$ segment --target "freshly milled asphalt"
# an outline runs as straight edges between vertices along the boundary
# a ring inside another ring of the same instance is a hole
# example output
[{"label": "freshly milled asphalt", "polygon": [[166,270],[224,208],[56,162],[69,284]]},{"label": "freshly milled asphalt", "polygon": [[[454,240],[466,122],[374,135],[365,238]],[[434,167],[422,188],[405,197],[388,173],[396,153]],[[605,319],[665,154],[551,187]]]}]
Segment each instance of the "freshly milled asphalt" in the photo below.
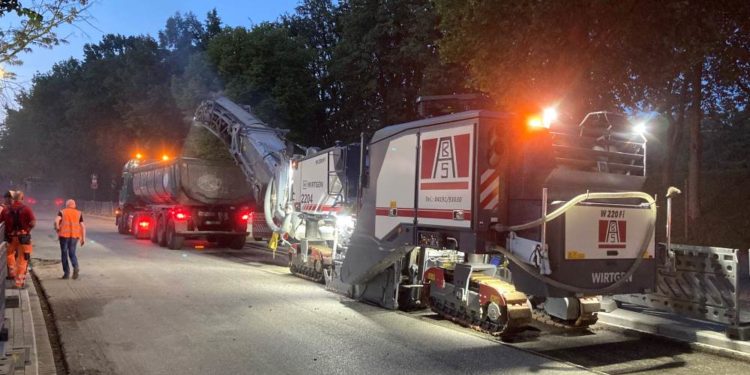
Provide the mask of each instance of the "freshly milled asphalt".
[{"label": "freshly milled asphalt", "polygon": [[36,264],[34,270],[40,279],[55,317],[68,368],[72,374],[382,374],[580,373],[586,370],[497,343],[467,332],[354,301],[327,291],[320,285],[291,276],[285,267],[252,260],[254,255],[215,249],[193,250],[173,251],[158,247],[147,240],[138,240],[117,234],[111,221],[88,216],[89,242],[78,251],[82,277],[78,280],[60,280],[61,265],[47,260],[58,260],[59,250],[52,231],[51,216],[42,216],[34,234]]}]

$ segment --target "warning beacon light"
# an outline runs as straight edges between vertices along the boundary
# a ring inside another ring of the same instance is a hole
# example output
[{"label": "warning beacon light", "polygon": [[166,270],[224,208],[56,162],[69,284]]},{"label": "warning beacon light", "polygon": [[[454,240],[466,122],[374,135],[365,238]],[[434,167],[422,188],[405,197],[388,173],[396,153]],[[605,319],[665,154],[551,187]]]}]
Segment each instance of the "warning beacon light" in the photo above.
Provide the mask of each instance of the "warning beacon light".
[{"label": "warning beacon light", "polygon": [[530,117],[527,120],[527,124],[530,128],[535,129],[543,128],[544,127],[544,123],[541,117],[535,115]]},{"label": "warning beacon light", "polygon": [[170,159],[168,155],[164,154],[161,159],[163,160],[161,161],[168,161]]}]

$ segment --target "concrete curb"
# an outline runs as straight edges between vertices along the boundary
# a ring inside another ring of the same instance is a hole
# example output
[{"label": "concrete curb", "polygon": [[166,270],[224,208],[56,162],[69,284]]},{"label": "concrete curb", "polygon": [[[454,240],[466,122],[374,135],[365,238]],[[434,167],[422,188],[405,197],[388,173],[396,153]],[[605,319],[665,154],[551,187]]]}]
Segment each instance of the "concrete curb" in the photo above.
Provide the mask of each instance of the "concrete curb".
[{"label": "concrete curb", "polygon": [[650,311],[640,312],[621,308],[608,313],[604,312],[598,312],[599,319],[597,323],[617,328],[635,331],[688,343],[707,347],[713,350],[724,350],[734,352],[729,354],[739,355],[746,359],[750,357],[750,342],[729,339],[724,333],[722,325],[701,321],[670,316],[671,314]]},{"label": "concrete curb", "polygon": [[6,315],[8,331],[8,340],[5,344],[5,357],[2,362],[3,366],[0,373],[7,373],[17,375],[57,375],[54,357],[43,313],[34,278],[29,275],[26,288],[22,289],[8,288],[9,282],[4,282],[7,296],[14,298],[18,301],[17,305],[7,306]]},{"label": "concrete curb", "polygon": [[41,289],[41,285],[37,285],[36,277],[30,277],[33,288],[29,288],[29,302],[31,311],[34,330],[34,337],[36,352],[36,367],[39,375],[57,375],[55,361],[47,327],[41,305],[40,297],[37,293],[36,286]]}]

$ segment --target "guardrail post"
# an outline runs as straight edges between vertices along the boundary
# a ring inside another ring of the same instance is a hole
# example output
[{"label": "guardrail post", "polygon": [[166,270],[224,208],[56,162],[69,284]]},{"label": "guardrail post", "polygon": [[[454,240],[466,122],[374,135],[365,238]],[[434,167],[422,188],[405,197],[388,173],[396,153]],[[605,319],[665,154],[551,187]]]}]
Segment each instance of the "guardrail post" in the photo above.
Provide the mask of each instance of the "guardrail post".
[{"label": "guardrail post", "polygon": [[639,294],[617,295],[614,300],[672,313],[681,316],[695,318],[725,324],[727,337],[740,340],[750,340],[750,315],[743,317],[742,305],[750,295],[750,252],[746,249],[734,249],[714,247],[671,244],[674,256],[675,268],[666,263],[657,265],[656,291],[649,294]]},{"label": "guardrail post", "polygon": [[744,324],[742,317],[742,306],[743,302],[741,297],[747,294],[747,289],[750,283],[750,258],[749,254],[750,250],[745,249],[735,251],[736,267],[736,271],[734,274],[735,279],[734,281],[735,289],[734,293],[735,315],[731,323],[727,328],[726,333],[727,337],[739,340],[750,340],[750,324]]}]

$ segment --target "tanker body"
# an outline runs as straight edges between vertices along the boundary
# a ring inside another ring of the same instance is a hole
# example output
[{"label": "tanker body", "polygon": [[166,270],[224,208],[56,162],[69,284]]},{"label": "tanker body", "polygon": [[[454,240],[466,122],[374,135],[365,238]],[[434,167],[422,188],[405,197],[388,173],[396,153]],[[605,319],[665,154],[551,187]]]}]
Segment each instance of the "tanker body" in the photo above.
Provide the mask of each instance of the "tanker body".
[{"label": "tanker body", "polygon": [[247,234],[247,224],[252,216],[252,192],[241,170],[232,163],[211,161],[183,157],[167,161],[143,162],[139,160],[131,160],[125,165],[116,222],[120,234],[132,234],[137,238],[150,238],[152,242],[171,249],[180,249],[186,239],[203,239],[236,249],[243,248]]}]

